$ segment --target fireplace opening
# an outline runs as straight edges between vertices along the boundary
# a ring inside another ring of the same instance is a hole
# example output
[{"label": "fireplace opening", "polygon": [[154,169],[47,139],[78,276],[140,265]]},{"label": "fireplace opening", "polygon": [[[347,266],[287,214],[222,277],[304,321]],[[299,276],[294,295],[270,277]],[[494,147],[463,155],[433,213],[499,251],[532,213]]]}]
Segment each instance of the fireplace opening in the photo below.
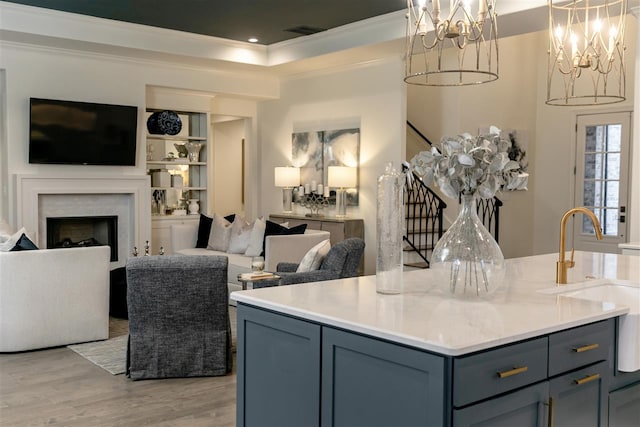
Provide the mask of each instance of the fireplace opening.
[{"label": "fireplace opening", "polygon": [[117,227],[117,216],[84,216],[82,217],[49,217],[46,219],[47,229],[47,248],[53,249],[58,248],[71,248],[108,245],[111,253],[110,260],[112,263],[118,261]]}]

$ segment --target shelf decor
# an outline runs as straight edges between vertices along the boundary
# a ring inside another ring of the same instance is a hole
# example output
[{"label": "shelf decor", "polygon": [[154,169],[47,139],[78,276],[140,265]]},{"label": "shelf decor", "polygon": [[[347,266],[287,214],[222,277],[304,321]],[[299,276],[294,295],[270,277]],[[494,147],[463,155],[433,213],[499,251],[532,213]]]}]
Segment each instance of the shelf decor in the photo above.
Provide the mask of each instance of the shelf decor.
[{"label": "shelf decor", "polygon": [[476,199],[481,198],[485,199],[492,198],[500,188],[518,189],[518,183],[525,185],[519,163],[509,158],[510,140],[502,136],[500,129],[491,126],[488,134],[474,137],[467,133],[454,137],[443,137],[440,149],[434,147],[429,151],[418,153],[411,161],[413,170],[429,186],[435,183],[446,196],[460,199],[462,204],[458,217],[434,247],[431,259],[430,267],[436,276],[436,283],[443,283],[447,285],[449,293],[457,297],[480,297],[493,292],[504,273],[504,257],[496,241],[477,216]]},{"label": "shelf decor", "polygon": [[203,143],[199,142],[195,142],[189,141],[184,144],[184,145],[188,152],[188,158],[190,162],[199,162],[200,150],[202,149]]},{"label": "shelf decor", "polygon": [[329,205],[329,199],[325,197],[321,194],[315,192],[311,192],[303,195],[300,200],[300,204],[304,207],[310,210],[310,213],[307,213],[306,216],[311,217],[320,217],[319,210],[323,209]]}]

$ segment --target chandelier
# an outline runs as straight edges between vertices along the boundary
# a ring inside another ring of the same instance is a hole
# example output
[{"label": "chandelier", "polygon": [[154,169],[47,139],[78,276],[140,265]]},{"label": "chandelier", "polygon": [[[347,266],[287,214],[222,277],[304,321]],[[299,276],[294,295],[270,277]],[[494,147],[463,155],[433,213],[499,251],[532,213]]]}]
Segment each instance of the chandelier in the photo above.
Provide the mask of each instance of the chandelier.
[{"label": "chandelier", "polygon": [[559,2],[555,0],[548,0],[549,10],[549,39],[548,62],[547,97],[546,103],[550,105],[571,106],[599,105],[625,101],[624,28],[627,0],[576,0]]},{"label": "chandelier", "polygon": [[498,78],[497,25],[494,0],[442,0],[426,0],[407,0],[408,14],[407,13],[406,62],[405,83],[429,86],[457,86],[477,84],[493,81]]}]

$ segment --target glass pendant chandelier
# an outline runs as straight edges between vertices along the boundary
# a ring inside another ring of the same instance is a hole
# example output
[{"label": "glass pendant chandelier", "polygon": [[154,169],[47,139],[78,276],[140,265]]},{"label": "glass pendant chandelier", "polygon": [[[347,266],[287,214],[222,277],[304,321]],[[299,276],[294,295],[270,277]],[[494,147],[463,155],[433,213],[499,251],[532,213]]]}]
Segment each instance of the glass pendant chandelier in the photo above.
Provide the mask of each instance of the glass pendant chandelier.
[{"label": "glass pendant chandelier", "polygon": [[478,84],[496,80],[498,76],[497,26],[494,0],[407,0],[406,70],[404,80],[410,84],[430,86],[457,86]]},{"label": "glass pendant chandelier", "polygon": [[578,0],[566,1],[548,0],[549,12],[549,41],[548,58],[547,105],[578,106],[607,104],[625,101],[624,29],[627,0]]}]

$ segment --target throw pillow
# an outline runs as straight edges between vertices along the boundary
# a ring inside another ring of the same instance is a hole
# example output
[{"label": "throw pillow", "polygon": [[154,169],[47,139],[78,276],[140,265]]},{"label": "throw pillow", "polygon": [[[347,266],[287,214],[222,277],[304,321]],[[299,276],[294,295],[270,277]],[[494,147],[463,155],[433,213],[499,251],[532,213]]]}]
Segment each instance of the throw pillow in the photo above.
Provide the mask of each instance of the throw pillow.
[{"label": "throw pillow", "polygon": [[38,249],[36,245],[23,233],[20,237],[16,244],[10,251],[19,251],[32,250],[36,250]]},{"label": "throw pillow", "polygon": [[11,226],[3,219],[1,220],[0,221],[0,243],[2,243],[9,239],[14,233],[14,232]]},{"label": "throw pillow", "polygon": [[210,235],[213,218],[203,214],[200,214],[196,247],[197,248],[207,248],[209,237]]},{"label": "throw pillow", "polygon": [[265,246],[266,242],[266,237],[272,235],[285,235],[304,234],[308,224],[302,224],[289,228],[271,221],[267,220],[266,225],[263,242],[262,251],[260,255],[264,255]]},{"label": "throw pillow", "polygon": [[20,230],[9,237],[6,241],[1,244],[0,245],[0,251],[5,252],[11,251],[16,245],[19,240],[21,239],[22,235],[26,234],[26,230],[23,226]]},{"label": "throw pillow", "polygon": [[[197,237],[196,248],[207,248],[210,235],[213,218],[201,213],[199,220],[198,232]],[[232,215],[225,216],[224,219],[233,224],[235,218],[235,214],[230,214]]]},{"label": "throw pillow", "polygon": [[331,247],[329,239],[327,239],[319,243],[309,250],[305,255],[298,266],[296,272],[308,272],[318,270],[324,259],[329,251]]},{"label": "throw pillow", "polygon": [[226,252],[229,246],[231,234],[231,223],[218,214],[214,214],[207,249]]},{"label": "throw pillow", "polygon": [[252,224],[248,222],[242,217],[239,215],[235,215],[235,218],[232,224],[230,241],[228,251],[226,252],[236,254],[244,254],[249,246],[252,230]]},{"label": "throw pillow", "polygon": [[266,225],[264,218],[259,218],[254,221],[253,227],[251,232],[249,244],[244,254],[246,256],[259,256],[262,252],[263,243]]}]

